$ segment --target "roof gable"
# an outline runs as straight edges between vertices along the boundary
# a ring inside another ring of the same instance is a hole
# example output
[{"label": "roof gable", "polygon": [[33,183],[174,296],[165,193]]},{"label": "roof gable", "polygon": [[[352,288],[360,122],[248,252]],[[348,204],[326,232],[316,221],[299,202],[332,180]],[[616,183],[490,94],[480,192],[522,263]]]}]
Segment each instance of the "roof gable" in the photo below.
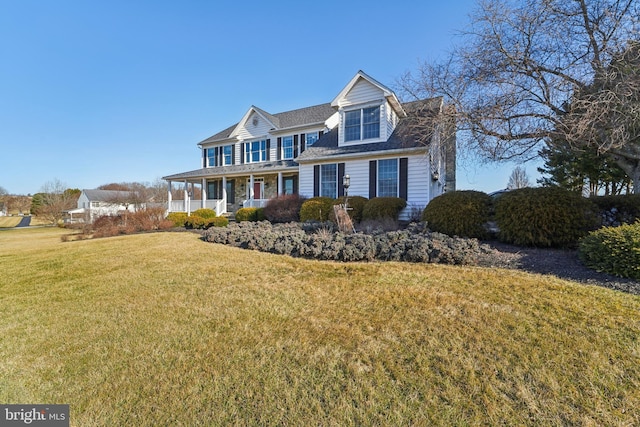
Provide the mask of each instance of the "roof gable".
[{"label": "roof gable", "polygon": [[404,111],[400,102],[394,92],[386,86],[369,76],[367,74],[360,70],[331,102],[331,106],[336,107],[341,107],[346,100],[350,93],[359,87],[363,88],[363,83],[377,90],[381,96],[385,98],[400,117],[406,116],[406,112]]}]

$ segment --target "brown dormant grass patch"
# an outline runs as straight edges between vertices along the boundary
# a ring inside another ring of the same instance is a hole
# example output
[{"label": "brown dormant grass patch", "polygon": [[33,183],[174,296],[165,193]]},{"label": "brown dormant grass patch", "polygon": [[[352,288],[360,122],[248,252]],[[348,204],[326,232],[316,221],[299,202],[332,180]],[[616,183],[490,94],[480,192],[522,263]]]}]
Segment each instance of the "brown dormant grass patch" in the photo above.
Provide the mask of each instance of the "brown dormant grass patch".
[{"label": "brown dormant grass patch", "polygon": [[295,259],[205,243],[192,233],[158,233],[62,243],[60,237],[66,230],[40,229],[0,232],[0,401],[11,403],[70,403],[72,425],[293,425],[640,425],[640,297],[516,271],[393,263],[346,264]]}]

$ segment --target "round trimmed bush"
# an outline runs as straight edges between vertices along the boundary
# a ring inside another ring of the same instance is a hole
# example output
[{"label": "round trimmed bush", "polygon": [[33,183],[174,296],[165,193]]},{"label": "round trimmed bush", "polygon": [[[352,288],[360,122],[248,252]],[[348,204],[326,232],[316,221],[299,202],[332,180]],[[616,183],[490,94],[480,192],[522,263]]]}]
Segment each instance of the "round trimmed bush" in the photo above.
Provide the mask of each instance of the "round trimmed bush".
[{"label": "round trimmed bush", "polygon": [[334,199],[327,197],[315,197],[305,201],[302,205],[300,211],[300,222],[311,221],[317,221],[324,222],[328,221],[330,213],[333,212]]},{"label": "round trimmed bush", "polygon": [[256,222],[257,221],[261,221],[265,219],[264,214],[264,208],[247,207],[249,208],[241,208],[237,210],[235,214],[235,218],[237,222],[248,221]]},{"label": "round trimmed bush", "polygon": [[562,247],[575,246],[580,239],[599,226],[597,207],[589,200],[576,193],[557,187],[537,187],[518,189],[505,193],[495,200],[495,219],[499,230],[498,237],[501,241],[523,246],[554,247]]},{"label": "round trimmed bush", "polygon": [[630,225],[626,224],[618,227],[606,227],[592,232],[580,241],[578,253],[581,260],[590,268],[623,277],[640,280],[640,221]]},{"label": "round trimmed bush", "polygon": [[192,216],[196,216],[205,219],[209,219],[214,218],[217,216],[215,210],[207,208],[201,208],[203,209],[198,209],[192,212],[191,214]]},{"label": "round trimmed bush", "polygon": [[426,222],[430,230],[453,236],[487,239],[489,235],[486,225],[490,218],[492,203],[492,198],[487,194],[479,191],[466,190],[445,193],[433,199],[425,208],[422,215],[422,220]]},{"label": "round trimmed bush", "polygon": [[365,203],[362,214],[362,220],[371,220],[388,219],[397,220],[401,211],[406,207],[407,203],[404,199],[395,197],[377,197],[369,200]]},{"label": "round trimmed bush", "polygon": [[186,212],[172,212],[167,215],[167,220],[171,221],[175,227],[184,227],[185,225],[185,221],[187,220],[187,216]]}]

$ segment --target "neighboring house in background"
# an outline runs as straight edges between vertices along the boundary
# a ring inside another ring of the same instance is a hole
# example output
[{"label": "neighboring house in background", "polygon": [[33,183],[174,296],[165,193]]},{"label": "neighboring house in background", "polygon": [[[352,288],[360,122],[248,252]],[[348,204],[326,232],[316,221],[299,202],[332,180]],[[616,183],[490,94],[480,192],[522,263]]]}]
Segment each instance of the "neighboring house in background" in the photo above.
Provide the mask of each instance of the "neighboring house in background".
[{"label": "neighboring house in background", "polygon": [[126,191],[104,190],[99,190],[83,189],[77,203],[77,209],[68,211],[70,222],[77,222],[81,221],[88,222],[92,222],[98,217],[102,216],[115,215],[126,210],[132,212],[144,207],[145,203],[140,202],[138,193]]},{"label": "neighboring house in background", "polygon": [[[306,197],[324,196],[334,198],[344,196],[343,176],[350,175],[349,196],[400,197],[407,201],[407,208],[400,216],[406,218],[413,208],[424,208],[429,201],[446,191],[455,191],[455,132],[454,127],[437,121],[444,106],[441,97],[402,104],[391,90],[360,70],[330,103],[274,114],[252,106],[238,123],[199,143],[202,153],[202,168],[163,177],[169,185],[169,211],[191,212],[202,207],[213,208],[218,215],[234,211],[241,207],[263,207],[270,198],[285,194],[299,194]],[[184,191],[184,200],[170,200],[173,182],[182,183]],[[429,125],[416,126],[417,111]],[[201,198],[195,201],[191,196],[195,187],[200,189]]]}]

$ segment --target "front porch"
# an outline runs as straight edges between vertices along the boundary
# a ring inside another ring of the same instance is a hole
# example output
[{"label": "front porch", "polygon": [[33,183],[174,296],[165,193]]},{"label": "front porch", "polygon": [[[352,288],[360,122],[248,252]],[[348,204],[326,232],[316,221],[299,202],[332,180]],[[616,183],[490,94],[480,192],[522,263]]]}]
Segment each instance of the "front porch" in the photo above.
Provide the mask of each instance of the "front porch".
[{"label": "front porch", "polygon": [[[189,214],[198,209],[206,208],[214,210],[218,216],[235,213],[238,209],[246,207],[264,207],[270,199],[280,195],[298,193],[298,174],[278,172],[277,174],[248,175],[240,176],[205,177],[197,180],[189,179],[178,181],[168,180],[168,212],[185,212]],[[173,188],[174,182],[182,186],[182,191]],[[181,199],[174,199],[175,194],[180,193]]]}]

